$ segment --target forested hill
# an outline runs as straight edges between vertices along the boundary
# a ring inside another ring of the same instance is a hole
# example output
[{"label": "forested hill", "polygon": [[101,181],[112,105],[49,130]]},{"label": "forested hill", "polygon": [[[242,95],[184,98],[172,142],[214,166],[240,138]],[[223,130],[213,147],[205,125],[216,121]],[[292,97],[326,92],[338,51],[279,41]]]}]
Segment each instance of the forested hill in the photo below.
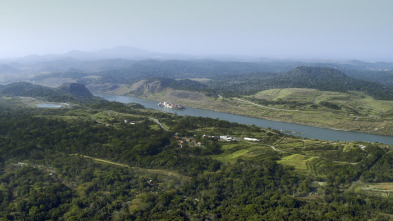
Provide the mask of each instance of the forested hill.
[{"label": "forested hill", "polygon": [[9,84],[4,86],[0,88],[0,92],[2,95],[15,96],[20,96],[39,97],[44,97],[54,93],[55,90],[51,88],[38,85],[34,85],[30,83],[26,82],[17,82],[15,83]]},{"label": "forested hill", "polygon": [[354,91],[363,91],[374,97],[378,99],[391,100],[393,93],[393,87],[389,86],[384,86],[380,84],[373,82],[366,81],[353,78],[346,75],[342,72],[336,69],[325,67],[310,67],[302,66],[294,69],[289,72],[278,77],[277,82],[279,87],[306,88],[311,88],[328,91],[332,91],[345,92],[353,90]]},{"label": "forested hill", "polygon": [[10,84],[0,87],[0,95],[13,96],[38,97],[44,98],[50,101],[57,101],[61,102],[70,101],[75,101],[86,98],[92,98],[93,96],[91,93],[84,85],[76,83],[72,83],[66,84],[58,88],[53,88],[37,85],[32,84],[27,82],[18,82]]},{"label": "forested hill", "polygon": [[300,66],[288,72],[276,74],[256,73],[245,75],[239,77],[220,79],[219,81],[212,83],[211,86],[221,93],[229,96],[246,95],[253,94],[259,91],[276,88],[310,88],[328,91],[346,92],[349,91],[363,91],[377,99],[389,100],[393,100],[393,87],[384,85],[377,83],[353,78],[336,69],[327,67],[320,67]]},{"label": "forested hill", "polygon": [[203,91],[208,89],[208,87],[206,85],[199,82],[187,79],[180,80],[176,80],[171,78],[166,78],[158,77],[156,78],[151,78],[146,81],[146,85],[147,84],[155,82],[160,82],[160,86],[163,88],[168,87],[175,89],[183,90],[198,91]]},{"label": "forested hill", "polygon": [[57,89],[62,92],[69,93],[77,97],[91,97],[93,96],[91,92],[82,84],[76,83],[66,83],[64,84]]},{"label": "forested hill", "polygon": [[335,84],[340,83],[336,81],[342,81],[347,82],[352,80],[351,78],[342,72],[337,69],[326,67],[318,67],[304,66],[300,66],[293,69],[283,76],[286,77],[291,78],[291,80],[295,80],[298,82],[305,82],[309,84],[309,86],[312,86],[320,84],[324,82],[328,82],[332,84]]}]

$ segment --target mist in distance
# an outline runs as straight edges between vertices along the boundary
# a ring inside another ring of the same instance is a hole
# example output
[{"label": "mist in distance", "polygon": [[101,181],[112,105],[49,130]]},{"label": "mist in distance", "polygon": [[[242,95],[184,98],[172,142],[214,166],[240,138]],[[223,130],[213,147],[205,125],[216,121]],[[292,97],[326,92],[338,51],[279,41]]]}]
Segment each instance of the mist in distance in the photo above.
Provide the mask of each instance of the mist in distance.
[{"label": "mist in distance", "polygon": [[218,1],[151,1],[147,2],[135,1],[118,1],[112,2],[87,0],[82,2],[73,0],[69,1],[14,1],[6,0],[1,2],[0,13],[0,27],[2,31],[0,38],[0,58],[20,57],[35,54],[62,54],[77,50],[90,52],[122,46],[129,46],[163,54],[178,54],[198,56],[211,56],[224,55],[258,57],[285,59],[356,59],[370,61],[393,61],[393,16],[391,12],[393,2],[387,0],[369,1],[296,1],[281,0],[277,1],[257,1],[251,0],[239,2]]}]

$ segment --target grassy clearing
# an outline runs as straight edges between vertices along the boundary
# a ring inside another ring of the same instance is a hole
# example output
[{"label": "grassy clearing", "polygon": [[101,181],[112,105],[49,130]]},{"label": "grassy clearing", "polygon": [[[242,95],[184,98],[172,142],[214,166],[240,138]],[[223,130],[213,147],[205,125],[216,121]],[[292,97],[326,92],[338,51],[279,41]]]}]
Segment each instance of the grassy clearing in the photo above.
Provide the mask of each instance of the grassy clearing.
[{"label": "grassy clearing", "polygon": [[266,146],[261,146],[260,144],[254,143],[241,142],[237,143],[232,143],[224,144],[222,147],[223,153],[216,155],[212,156],[213,159],[223,162],[227,162],[232,163],[236,162],[239,158],[246,157],[254,157],[259,155],[262,154],[268,150],[270,151],[271,148]]},{"label": "grassy clearing", "polygon": [[291,88],[287,89],[273,89],[262,91],[250,97],[253,97],[259,99],[263,99],[275,101],[280,100],[278,99],[284,100],[288,100],[302,102],[313,102],[314,98],[313,97],[321,95],[321,92],[315,89],[292,88]]},{"label": "grassy clearing", "polygon": [[242,156],[246,155],[250,150],[248,149],[244,149],[231,153],[225,154],[221,154],[216,156],[211,157],[214,159],[223,162],[228,162],[232,163],[236,162],[237,159]]},{"label": "grassy clearing", "polygon": [[301,173],[308,173],[312,172],[311,168],[310,167],[311,162],[319,158],[317,157],[312,157],[304,155],[298,154],[292,154],[294,155],[287,156],[278,161],[278,163],[288,166],[294,167],[296,171],[300,172]]},{"label": "grassy clearing", "polygon": [[285,150],[289,148],[291,149],[296,148],[300,148],[304,147],[304,142],[302,140],[291,138],[289,138],[284,140],[278,144],[275,144],[275,145],[277,148]]},{"label": "grassy clearing", "polygon": [[112,121],[116,120],[116,116],[115,118],[114,114],[110,114],[106,112],[99,112],[95,114],[92,114],[91,116],[92,118],[99,121],[106,121],[104,122]]},{"label": "grassy clearing", "polygon": [[150,128],[152,130],[157,130],[157,131],[161,129],[161,127],[160,126],[155,124],[156,125],[151,125]]},{"label": "grassy clearing", "polygon": [[245,148],[245,146],[243,145],[241,145],[237,143],[227,143],[222,145],[222,150],[230,150],[236,148],[236,147],[241,148]]},{"label": "grassy clearing", "polygon": [[[250,97],[259,99],[263,99],[273,101],[291,102],[308,103],[317,105],[323,102],[327,102],[340,106],[340,110],[331,109],[323,106],[313,107],[308,105],[294,107],[300,111],[292,112],[288,112],[284,113],[277,111],[264,112],[264,117],[284,121],[294,122],[304,124],[333,128],[359,131],[378,134],[393,135],[393,124],[390,123],[393,117],[393,101],[389,101],[377,100],[361,92],[355,92],[341,93],[337,92],[321,91],[314,89],[307,89],[291,88],[289,89],[273,89],[260,92]],[[289,108],[285,105],[271,105],[268,107],[285,108]],[[255,111],[246,112],[246,113],[255,114]]]}]

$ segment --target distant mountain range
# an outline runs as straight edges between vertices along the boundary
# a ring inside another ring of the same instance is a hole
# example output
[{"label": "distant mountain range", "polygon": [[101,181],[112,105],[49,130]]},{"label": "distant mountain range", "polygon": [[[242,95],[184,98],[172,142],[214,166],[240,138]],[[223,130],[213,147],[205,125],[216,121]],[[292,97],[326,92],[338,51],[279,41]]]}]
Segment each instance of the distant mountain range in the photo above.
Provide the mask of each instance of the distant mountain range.
[{"label": "distant mountain range", "polygon": [[35,55],[35,54],[19,58],[10,59],[6,59],[0,60],[0,63],[8,63],[14,61],[21,63],[33,63],[46,62],[60,60],[75,60],[90,61],[110,59],[142,60],[151,59],[163,60],[174,59],[198,59],[198,56],[192,56],[177,54],[169,54],[163,53],[153,52],[146,50],[133,47],[122,46],[118,47],[93,51],[85,51],[75,50],[62,54]]},{"label": "distant mountain range", "polygon": [[366,62],[357,60],[347,61],[321,60],[287,59],[278,59],[263,57],[239,55],[193,55],[181,54],[161,53],[133,47],[125,46],[120,46],[118,47],[110,48],[92,51],[73,50],[62,54],[56,54],[38,55],[34,54],[23,57],[10,59],[0,59],[0,64],[9,64],[13,62],[27,64],[56,61],[60,60],[71,61],[93,61],[111,59],[121,59],[138,61],[139,60],[199,60],[203,59],[224,61],[260,62],[269,63],[293,63],[316,64],[316,66],[321,66],[318,64],[331,64],[331,66],[336,68],[338,65],[342,67],[352,68],[354,66],[360,67],[361,69],[380,70],[393,69],[393,63],[381,62]]},{"label": "distant mountain range", "polygon": [[91,60],[114,59],[124,59],[133,60],[156,59],[161,59],[169,56],[169,55],[145,50],[133,47],[116,47],[109,49],[104,49],[96,51],[87,52],[81,51],[71,51],[65,54],[61,55],[62,57],[71,58],[82,60]]},{"label": "distant mountain range", "polygon": [[[16,59],[0,60],[0,83],[7,82],[27,81],[32,82],[39,79],[60,77],[78,80],[88,85],[92,79],[99,79],[97,83],[127,83],[131,83],[151,77],[159,77],[179,79],[194,78],[224,79],[230,77],[232,80],[246,74],[257,73],[287,73],[298,66],[325,67],[337,69],[349,76],[358,79],[371,81],[387,85],[393,85],[393,63],[381,62],[365,62],[356,60],[350,61],[320,61],[288,60],[227,56],[194,56],[159,53],[133,47],[117,47],[113,48],[87,52],[81,51],[71,51],[65,54],[39,55],[32,55]],[[288,82],[285,78],[279,82],[290,85],[295,83]],[[87,76],[100,76],[97,78],[80,79]],[[359,82],[352,81],[350,85],[360,86]],[[297,84],[306,85],[307,81],[300,80]],[[365,86],[359,89],[365,90]],[[307,76],[303,79],[307,80]]]}]

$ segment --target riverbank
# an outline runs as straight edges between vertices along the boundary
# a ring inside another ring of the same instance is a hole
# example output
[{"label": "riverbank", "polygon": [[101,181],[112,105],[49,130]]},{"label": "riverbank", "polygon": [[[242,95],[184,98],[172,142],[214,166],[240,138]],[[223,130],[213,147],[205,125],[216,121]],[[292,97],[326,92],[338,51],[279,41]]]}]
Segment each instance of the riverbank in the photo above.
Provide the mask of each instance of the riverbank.
[{"label": "riverbank", "polygon": [[[199,96],[199,99],[190,99],[186,97],[174,96],[172,89],[158,93],[150,94],[139,97],[151,100],[158,101],[165,99],[171,102],[178,103],[189,107],[198,108],[244,116],[252,117],[276,121],[326,128],[337,130],[359,132],[380,135],[393,136],[393,116],[387,115],[382,116],[377,113],[373,113],[373,108],[380,106],[384,108],[390,106],[384,101],[380,101],[374,100],[368,97],[361,99],[355,96],[351,97],[356,105],[352,105],[352,109],[358,108],[356,106],[363,105],[362,113],[358,114],[354,114],[346,109],[340,110],[336,110],[323,107],[319,107],[315,109],[304,106],[297,107],[293,109],[286,108],[285,105],[275,105],[263,106],[242,98],[215,98],[204,96]],[[389,110],[384,111],[389,113]],[[326,97],[328,95],[322,94]]]},{"label": "riverbank", "polygon": [[387,144],[393,144],[393,136],[388,136],[376,135],[359,132],[344,131],[340,130],[335,130],[319,127],[301,125],[299,124],[274,121],[258,118],[249,117],[221,112],[211,111],[212,110],[194,108],[189,106],[184,110],[181,111],[163,108],[159,107],[156,101],[140,98],[128,96],[101,94],[97,94],[95,95],[111,101],[115,101],[125,103],[138,103],[146,107],[158,110],[177,114],[182,116],[189,115],[187,116],[205,117],[224,120],[248,125],[254,125],[259,127],[275,129],[278,130],[295,132],[296,134],[291,133],[289,134],[307,138],[324,140],[335,141],[362,141],[371,143],[376,142]]}]

